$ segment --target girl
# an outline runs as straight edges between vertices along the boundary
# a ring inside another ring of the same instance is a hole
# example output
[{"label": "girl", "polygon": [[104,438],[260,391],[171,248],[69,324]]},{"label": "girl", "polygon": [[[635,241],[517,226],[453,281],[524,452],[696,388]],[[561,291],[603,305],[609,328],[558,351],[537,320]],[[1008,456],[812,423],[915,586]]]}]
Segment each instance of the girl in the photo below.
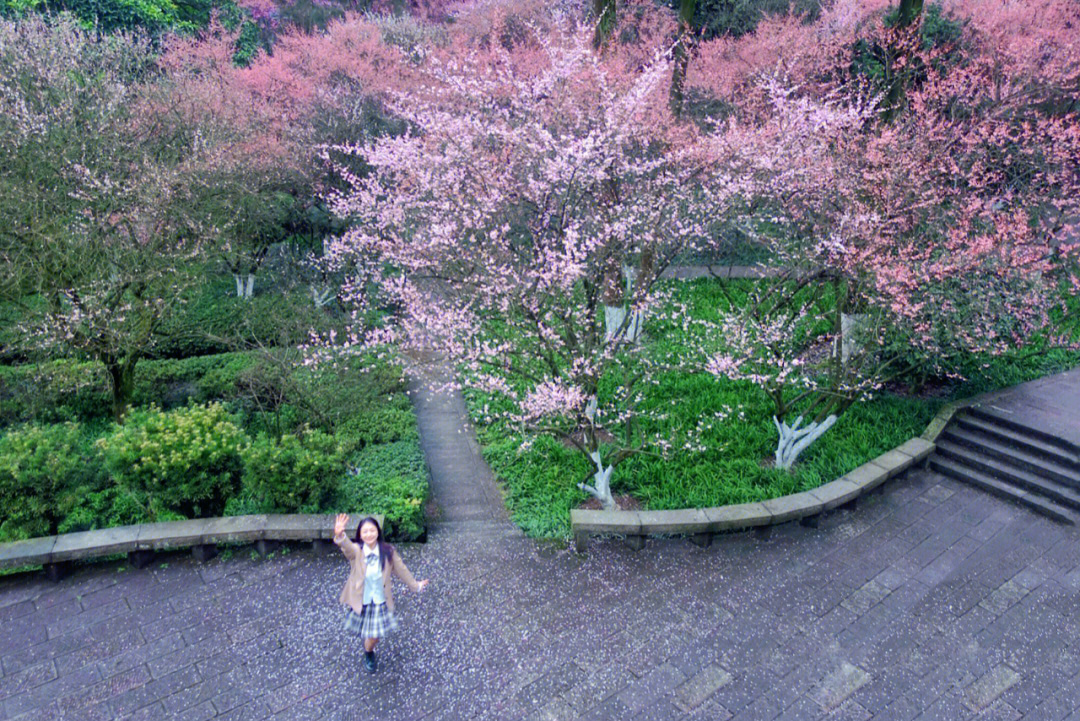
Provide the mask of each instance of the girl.
[{"label": "girl", "polygon": [[357,530],[355,543],[348,539],[344,532],[348,519],[347,513],[336,516],[333,539],[350,563],[350,573],[339,600],[349,608],[345,621],[345,630],[358,635],[363,639],[365,654],[364,665],[369,674],[376,671],[374,648],[379,639],[398,627],[393,612],[394,605],[390,577],[394,573],[412,589],[419,593],[427,586],[428,580],[415,581],[393,546],[384,542],[381,537],[381,529],[374,517],[363,518]]}]

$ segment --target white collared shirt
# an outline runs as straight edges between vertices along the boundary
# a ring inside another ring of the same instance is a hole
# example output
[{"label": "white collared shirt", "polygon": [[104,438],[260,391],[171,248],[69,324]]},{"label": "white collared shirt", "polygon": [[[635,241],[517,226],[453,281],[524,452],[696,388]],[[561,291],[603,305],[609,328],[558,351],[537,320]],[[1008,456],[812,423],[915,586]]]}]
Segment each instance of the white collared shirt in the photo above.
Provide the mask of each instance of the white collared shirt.
[{"label": "white collared shirt", "polygon": [[380,604],[385,602],[385,596],[383,586],[383,576],[381,559],[378,546],[373,549],[369,549],[366,544],[362,544],[363,559],[365,566],[365,573],[364,590],[362,603],[366,605],[371,603]]}]

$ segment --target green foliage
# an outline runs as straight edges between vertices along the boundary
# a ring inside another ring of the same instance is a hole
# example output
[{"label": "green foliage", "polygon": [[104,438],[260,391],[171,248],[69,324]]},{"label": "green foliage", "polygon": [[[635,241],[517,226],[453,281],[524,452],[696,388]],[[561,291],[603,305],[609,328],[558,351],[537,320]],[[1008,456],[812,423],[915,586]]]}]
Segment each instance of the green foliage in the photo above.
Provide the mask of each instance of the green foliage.
[{"label": "green foliage", "polygon": [[362,409],[342,424],[340,433],[358,447],[395,442],[403,440],[418,441],[418,433],[415,417],[407,397],[401,393],[390,398],[388,404]]},{"label": "green foliage", "polygon": [[256,23],[249,21],[244,21],[236,40],[233,62],[239,66],[245,67],[250,64],[264,47],[259,27]]},{"label": "green foliage", "polygon": [[158,521],[179,520],[184,518],[178,514],[162,512],[155,515],[132,493],[119,486],[113,485],[106,487],[99,491],[93,491],[80,495],[76,500],[70,512],[58,525],[56,533],[67,533]]},{"label": "green foliage", "polygon": [[[760,20],[769,15],[780,15],[789,13],[804,16],[808,22],[816,19],[821,11],[821,0],[697,0],[693,20],[693,26],[701,31],[704,40],[724,35],[737,37],[753,32]],[[678,12],[680,0],[669,0],[669,5]]]},{"label": "green foliage", "polygon": [[315,308],[310,297],[301,291],[283,292],[276,288],[267,292],[258,292],[268,282],[268,273],[256,276],[256,293],[251,299],[236,298],[233,279],[229,276],[214,276],[192,289],[181,306],[165,320],[159,331],[159,339],[148,355],[153,358],[181,358],[225,352],[236,348],[256,345],[279,346],[297,346],[309,341],[309,331],[323,332],[333,329],[340,331],[340,323],[323,309]]},{"label": "green foliage", "polygon": [[40,10],[44,5],[43,0],[0,0],[0,18],[19,18],[24,17],[27,13]]},{"label": "green foliage", "polygon": [[507,507],[513,521],[532,537],[566,537],[570,536],[569,511],[582,504],[589,496],[577,489],[576,482],[583,480],[590,474],[590,468],[578,451],[563,445],[551,437],[540,437],[535,439],[527,452],[521,452],[522,438],[505,435],[505,429],[489,426],[479,431],[484,457],[504,484]]},{"label": "green foliage", "polygon": [[74,506],[82,493],[100,485],[99,466],[92,462],[93,450],[86,442],[84,429],[77,423],[64,423],[49,426],[27,425],[10,430],[0,438],[0,505],[5,511],[0,527],[0,542],[53,534],[58,523]]},{"label": "green foliage", "polygon": [[[925,6],[922,13],[922,23],[920,31],[923,47],[928,49],[954,43],[960,40],[963,29],[963,21],[947,14],[939,4],[932,3]],[[890,9],[883,19],[884,26],[893,27],[900,19],[900,9],[898,5]]]},{"label": "green foliage", "polygon": [[241,454],[248,441],[246,435],[219,403],[164,412],[155,407],[132,412],[123,426],[98,441],[106,467],[119,486],[138,500],[155,520],[167,512],[192,517],[220,515],[227,499],[238,491],[242,465]]},{"label": "green foliage", "polygon": [[54,362],[16,366],[0,366],[0,425],[32,421],[43,423],[52,423],[106,417],[109,411],[108,380],[103,366],[99,363],[60,360]]},{"label": "green foliage", "polygon": [[429,492],[427,469],[422,451],[417,440],[404,440],[386,444],[368,446],[352,457],[349,470],[339,485],[334,506],[342,510],[361,510],[366,513],[384,515],[387,535],[397,540],[416,540],[422,538],[425,532],[423,506]]},{"label": "green foliage", "polygon": [[[67,360],[19,366],[0,366],[0,424],[27,416],[57,425],[17,425],[0,438],[0,505],[9,511],[0,525],[0,541],[27,537],[189,517],[270,512],[326,512],[361,509],[387,516],[389,533],[402,541],[419,539],[424,533],[422,501],[427,495],[427,478],[415,423],[399,368],[369,359],[354,359],[337,369],[314,370],[284,363],[269,366],[261,353],[230,353],[177,360],[144,361],[137,368],[136,400],[151,407],[131,411],[123,427],[105,422],[109,409],[106,377],[100,364]],[[281,433],[267,433],[266,412],[252,411],[255,378],[270,368],[284,372],[279,409]],[[364,478],[345,474],[345,459],[353,457]],[[315,418],[309,410],[320,403],[330,408]],[[68,419],[97,419],[92,425],[61,422]],[[233,415],[220,403],[188,406],[213,400],[226,401]],[[252,429],[250,438],[240,424],[244,419]]]},{"label": "green foliage", "polygon": [[[963,30],[963,21],[948,14],[939,4],[932,3],[925,5],[922,14],[922,21],[919,32],[925,49],[950,45],[959,41]],[[852,49],[851,71],[853,75],[863,75],[881,84],[885,81],[888,50],[876,43],[861,39],[855,43]],[[883,19],[884,25],[891,27],[899,21],[899,5],[891,9]],[[917,83],[926,73],[926,68],[916,66],[912,80]],[[957,58],[957,52],[949,52],[940,62],[954,62]]]},{"label": "green foliage", "polygon": [[[226,353],[174,360],[143,361],[136,367],[133,397],[136,406],[156,405],[165,411],[189,404],[216,401],[228,402],[256,432],[260,430],[278,435],[295,430],[305,424],[351,439],[354,447],[415,437],[415,422],[399,367],[366,359],[355,359],[339,368],[315,371],[299,366],[296,354],[269,358],[262,352]],[[62,360],[42,363],[0,367],[0,425],[31,421],[47,423],[71,420],[85,421],[107,418],[110,412],[108,380],[101,363]]]},{"label": "green foliage", "polygon": [[275,439],[261,432],[242,452],[243,463],[242,494],[258,512],[283,513],[316,513],[325,507],[325,503],[334,493],[337,481],[344,469],[344,461],[339,445],[333,437],[317,430],[310,430],[298,436],[290,434]]},{"label": "green foliage", "polygon": [[331,22],[344,17],[344,8],[338,5],[310,0],[299,0],[284,4],[281,9],[281,19],[283,23],[292,25],[308,34],[324,31]]},{"label": "green foliage", "polygon": [[[49,423],[70,420],[86,421],[108,417],[110,410],[108,379],[101,363],[70,360],[59,360],[44,363],[15,366],[0,366],[0,424],[30,421]],[[134,397],[136,405],[157,405],[166,410],[186,404],[190,401],[232,400],[237,396],[240,376],[253,362],[249,354],[225,353],[180,360],[145,361],[136,367]]]},{"label": "green foliage", "polygon": [[24,17],[29,11],[54,14],[64,12],[71,13],[86,28],[94,28],[104,33],[140,31],[154,35],[170,30],[184,32],[190,32],[206,26],[213,12],[217,10],[225,20],[242,17],[242,12],[232,0],[0,0],[0,17]]}]

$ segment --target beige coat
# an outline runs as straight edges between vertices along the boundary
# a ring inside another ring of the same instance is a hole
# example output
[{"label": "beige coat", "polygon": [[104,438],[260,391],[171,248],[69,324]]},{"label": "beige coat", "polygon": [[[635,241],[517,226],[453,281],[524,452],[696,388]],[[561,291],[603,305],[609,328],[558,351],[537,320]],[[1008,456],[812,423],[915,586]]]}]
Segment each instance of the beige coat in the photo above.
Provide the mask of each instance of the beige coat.
[{"label": "beige coat", "polygon": [[[350,540],[343,534],[333,539],[349,561],[350,573],[340,597],[340,602],[350,607],[357,613],[362,612],[365,580],[365,568],[362,551],[359,545]],[[419,590],[417,583],[403,562],[399,553],[395,550],[392,557],[392,563],[383,568],[383,585],[384,595],[388,609],[394,610],[394,603],[391,585],[391,576],[396,575],[415,592]]]}]

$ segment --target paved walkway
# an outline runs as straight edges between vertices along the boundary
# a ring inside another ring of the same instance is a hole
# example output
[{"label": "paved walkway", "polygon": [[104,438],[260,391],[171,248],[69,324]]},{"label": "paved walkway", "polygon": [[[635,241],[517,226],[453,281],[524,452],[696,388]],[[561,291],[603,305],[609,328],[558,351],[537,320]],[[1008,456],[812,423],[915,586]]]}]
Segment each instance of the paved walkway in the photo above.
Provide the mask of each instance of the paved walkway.
[{"label": "paved walkway", "polygon": [[[38,575],[0,578],[0,719],[500,719],[943,719],[1080,719],[1080,533],[923,470],[908,473],[849,509],[831,512],[815,530],[788,523],[768,534],[732,533],[703,550],[681,540],[651,542],[639,553],[614,542],[593,542],[586,557],[525,538],[508,526],[476,450],[445,439],[461,425],[463,409],[455,399],[417,398],[424,443],[444,515],[427,544],[402,549],[413,572],[432,581],[425,595],[400,594],[401,632],[380,646],[380,672],[372,677],[361,672],[358,641],[342,636],[336,598],[347,571],[341,557],[298,550],[262,561],[246,551],[202,565],[180,554],[139,572],[116,562],[88,566],[56,585]],[[447,478],[476,480],[478,490],[448,484]]]},{"label": "paved walkway", "polygon": [[1069,442],[1080,448],[1080,367],[1072,370],[1043,378],[982,396],[977,404],[1006,417],[1013,417],[1030,427]]}]

